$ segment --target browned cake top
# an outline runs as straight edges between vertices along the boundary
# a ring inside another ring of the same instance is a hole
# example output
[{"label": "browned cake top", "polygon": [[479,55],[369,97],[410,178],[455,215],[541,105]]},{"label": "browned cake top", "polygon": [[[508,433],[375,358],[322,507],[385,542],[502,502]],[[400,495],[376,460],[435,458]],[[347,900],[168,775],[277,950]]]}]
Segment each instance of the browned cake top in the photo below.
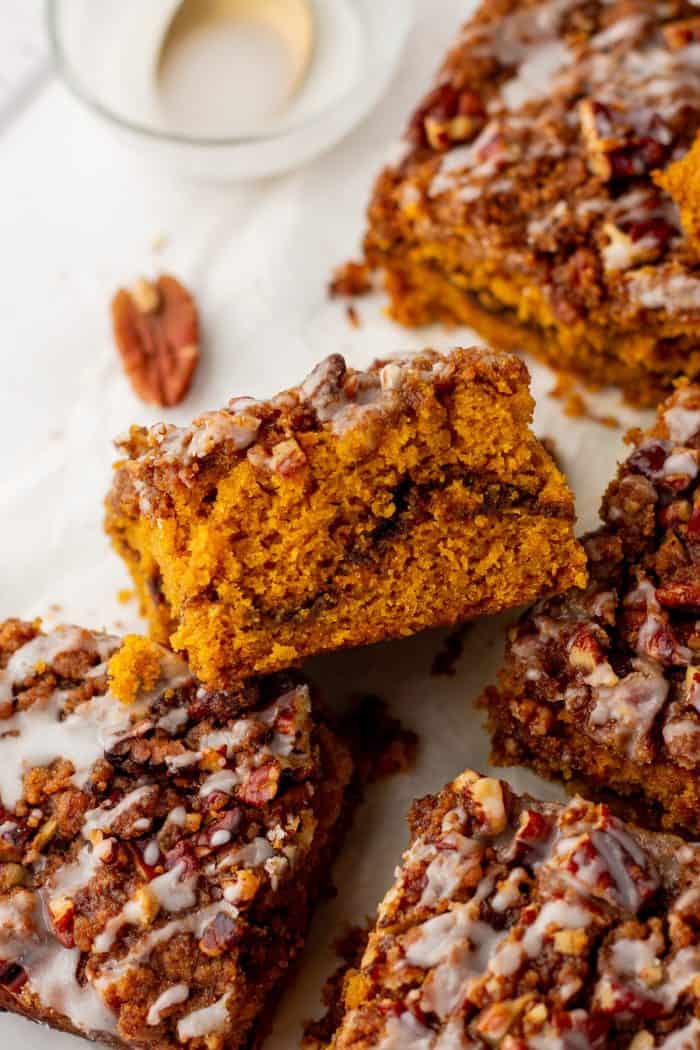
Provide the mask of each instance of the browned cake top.
[{"label": "browned cake top", "polygon": [[392,207],[414,218],[416,240],[421,243],[470,229],[468,260],[493,255],[547,289],[550,302],[561,321],[571,323],[604,304],[619,320],[662,309],[683,319],[700,311],[700,270],[670,197],[655,185],[650,174],[686,153],[700,127],[700,11],[687,0],[488,0],[464,29],[409,128],[410,149],[379,185],[372,235],[380,245],[396,237]]},{"label": "browned cake top", "polygon": [[206,469],[208,480],[213,481],[245,458],[259,472],[289,476],[304,468],[305,453],[293,435],[320,429],[329,430],[340,439],[348,432],[363,430],[363,454],[371,453],[375,437],[404,412],[414,411],[426,386],[435,392],[446,392],[454,386],[456,372],[468,379],[489,384],[501,392],[512,392],[528,383],[526,367],[513,356],[475,347],[441,354],[431,350],[376,361],[366,372],[350,368],[340,354],[333,354],[319,363],[302,383],[264,402],[245,397],[232,398],[224,409],[203,414],[187,428],[162,423],[149,428],[133,427],[128,437],[118,442],[118,448],[130,458],[123,462],[117,478],[118,497],[123,509],[152,516],[156,511],[160,494],[168,495],[174,481],[188,486]]},{"label": "browned cake top", "polygon": [[525,691],[566,710],[588,735],[626,758],[642,764],[669,758],[688,770],[697,770],[700,758],[700,387],[689,386],[679,389],[660,409],[657,424],[651,432],[634,434],[636,446],[603,499],[604,526],[584,539],[592,581],[585,591],[575,590],[535,606],[512,632],[509,672],[520,678]]},{"label": "browned cake top", "polygon": [[[236,1013],[245,1005],[244,986],[270,958],[266,918],[302,876],[318,822],[321,758],[308,687],[279,676],[248,687],[244,697],[199,687],[180,658],[140,638],[119,639],[69,626],[42,634],[35,625],[9,620],[0,629],[0,988],[36,1012],[56,1011],[80,1030],[174,1042],[233,1032]],[[286,955],[283,924],[273,934],[281,959]]]},{"label": "browned cake top", "polygon": [[346,983],[347,1014],[332,1046],[340,1050],[374,1047],[383,1050],[480,1050],[497,1045],[505,1050],[603,1050],[610,1047],[676,1050],[698,1046],[700,1022],[693,1013],[700,982],[700,943],[697,924],[700,913],[700,852],[669,836],[652,835],[622,823],[605,808],[577,798],[564,807],[513,796],[505,783],[466,771],[438,795],[417,802],[412,818],[412,843],[396,873],[396,881],[382,903],[359,970]]}]

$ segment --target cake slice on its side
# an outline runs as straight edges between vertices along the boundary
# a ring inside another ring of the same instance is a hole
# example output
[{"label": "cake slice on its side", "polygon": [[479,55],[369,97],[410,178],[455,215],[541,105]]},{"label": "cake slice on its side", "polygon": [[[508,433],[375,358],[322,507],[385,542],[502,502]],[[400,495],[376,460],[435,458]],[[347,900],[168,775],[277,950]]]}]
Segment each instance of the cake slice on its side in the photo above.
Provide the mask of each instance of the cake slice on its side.
[{"label": "cake slice on its side", "polygon": [[411,815],[412,842],[380,907],[359,967],[347,973],[344,984],[345,1015],[330,1044],[333,1050],[533,1050],[690,1050],[700,1045],[697,992],[700,981],[700,943],[697,920],[700,891],[700,849],[671,836],[649,833],[619,821],[605,808],[577,798],[565,806],[514,796],[505,783],[466,771],[438,794],[416,802]]},{"label": "cake slice on its side", "polygon": [[671,392],[676,376],[700,376],[700,265],[696,236],[683,234],[671,196],[680,174],[657,186],[652,176],[687,154],[700,128],[700,15],[691,0],[587,0],[485,0],[459,34],[431,89],[411,120],[404,155],[380,174],[370,203],[365,248],[366,263],[384,274],[394,318],[407,326],[442,320],[471,325],[494,346],[529,351],[556,369],[574,372],[591,386],[619,385],[632,403],[652,404]]},{"label": "cake slice on its side", "polygon": [[155,637],[184,652],[198,677],[212,686],[294,664],[322,651],[394,638],[513,606],[583,581],[583,553],[573,537],[574,506],[564,479],[529,428],[533,407],[526,368],[514,357],[478,349],[458,349],[444,355],[429,351],[404,359],[378,362],[365,372],[350,369],[338,354],[325,359],[302,384],[265,402],[236,398],[222,411],[204,414],[186,430],[164,425],[130,430],[107,502],[107,529],[133,575]]},{"label": "cake slice on its side", "polygon": [[589,562],[590,585],[534,606],[511,632],[499,688],[487,692],[490,719],[495,735],[495,760],[507,764],[525,762],[542,774],[585,780],[591,788],[610,788],[621,794],[638,796],[670,826],[680,825],[700,834],[700,386],[683,386],[660,408],[656,424],[648,433],[632,432],[635,448],[604,495],[601,528],[584,539]]},{"label": "cake slice on its side", "polygon": [[0,626],[0,1008],[116,1047],[161,1050],[250,1050],[269,1023],[270,1007],[303,943],[313,906],[326,881],[351,770],[348,752],[326,724],[304,681],[277,675],[229,692],[210,692],[195,681],[181,658],[135,635],[124,640],[68,626],[43,635],[36,625],[10,619]]}]

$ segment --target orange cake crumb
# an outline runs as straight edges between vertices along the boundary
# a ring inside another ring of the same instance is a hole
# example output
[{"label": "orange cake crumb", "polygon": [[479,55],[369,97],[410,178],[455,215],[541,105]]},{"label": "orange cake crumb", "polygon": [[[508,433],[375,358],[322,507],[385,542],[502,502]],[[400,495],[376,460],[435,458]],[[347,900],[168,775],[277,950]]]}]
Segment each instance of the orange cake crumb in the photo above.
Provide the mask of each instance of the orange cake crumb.
[{"label": "orange cake crumb", "polygon": [[663,171],[655,173],[655,182],[675,200],[679,208],[682,226],[689,241],[693,246],[696,253],[700,251],[700,136],[698,136],[692,148],[682,157]]},{"label": "orange cake crumb", "polygon": [[264,403],[234,398],[225,410],[205,414],[186,429],[160,425],[150,429],[131,428],[107,503],[107,530],[131,571],[155,637],[188,654],[196,675],[209,684],[224,685],[234,678],[295,664],[317,652],[409,635],[427,626],[446,625],[515,605],[583,580],[583,555],[572,534],[574,502],[562,476],[529,428],[533,409],[525,366],[513,356],[477,349],[457,349],[444,356],[433,351],[378,362],[366,372],[352,370],[338,354],[323,361],[302,384]]},{"label": "orange cake crumb", "polygon": [[111,691],[123,703],[132,703],[139,691],[149,692],[158,682],[161,672],[161,661],[163,650],[157,645],[142,637],[135,635],[127,635],[122,646],[110,659],[108,669]]}]

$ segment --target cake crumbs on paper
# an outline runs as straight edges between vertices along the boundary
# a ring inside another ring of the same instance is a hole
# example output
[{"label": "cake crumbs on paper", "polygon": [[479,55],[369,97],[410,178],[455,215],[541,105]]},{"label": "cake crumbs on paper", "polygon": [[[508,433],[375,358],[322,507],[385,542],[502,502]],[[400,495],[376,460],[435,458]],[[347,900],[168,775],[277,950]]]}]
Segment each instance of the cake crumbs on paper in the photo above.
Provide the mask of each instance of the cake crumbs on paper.
[{"label": "cake crumbs on paper", "polygon": [[133,588],[122,588],[117,591],[117,600],[119,604],[123,605],[127,604],[133,600],[135,596],[135,592]]},{"label": "cake crumbs on paper", "polygon": [[334,272],[328,287],[330,298],[341,297],[356,297],[368,294],[373,290],[372,272],[367,263],[349,260],[339,266]]},{"label": "cake crumbs on paper", "polygon": [[386,701],[376,695],[370,694],[354,699],[349,711],[342,721],[342,736],[350,748],[355,765],[360,786],[364,786],[409,770],[414,766],[418,747],[418,737],[416,733],[404,727],[400,721],[389,714]]},{"label": "cake crumbs on paper", "polygon": [[431,665],[430,674],[434,676],[442,676],[453,677],[456,673],[456,666],[463,653],[465,639],[472,627],[472,624],[464,624],[449,633],[443,642]]},{"label": "cake crumbs on paper", "polygon": [[303,1023],[301,1050],[323,1050],[328,1046],[340,1024],[344,1013],[345,1003],[343,992],[346,979],[352,970],[358,970],[369,936],[372,923],[368,920],[364,926],[350,926],[331,945],[336,956],[340,961],[339,965],[324,983],[321,994],[322,1005],[325,1009],[324,1015],[317,1020],[308,1020]]},{"label": "cake crumbs on paper", "polygon": [[355,328],[361,327],[361,321],[357,310],[353,304],[349,303],[346,307],[346,315],[351,325]]},{"label": "cake crumbs on paper", "polygon": [[108,672],[111,690],[114,696],[124,704],[132,704],[140,692],[147,692],[154,688],[161,675],[162,650],[156,643],[136,635],[126,635],[121,646],[111,657],[108,664]]},{"label": "cake crumbs on paper", "polygon": [[563,401],[562,411],[568,418],[577,419],[587,419],[609,428],[621,428],[620,419],[612,415],[596,413],[577,388],[578,384],[576,378],[566,373],[558,373],[556,383],[548,392],[548,396]]}]

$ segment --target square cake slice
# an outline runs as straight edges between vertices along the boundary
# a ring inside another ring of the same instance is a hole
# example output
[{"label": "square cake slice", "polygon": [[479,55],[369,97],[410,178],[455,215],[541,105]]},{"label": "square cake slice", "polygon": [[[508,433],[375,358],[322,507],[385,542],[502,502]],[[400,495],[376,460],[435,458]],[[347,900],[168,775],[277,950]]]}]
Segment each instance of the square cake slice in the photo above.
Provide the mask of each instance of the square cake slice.
[{"label": "square cake slice", "polygon": [[[403,155],[380,174],[370,206],[365,248],[367,262],[384,272],[394,318],[412,326],[440,319],[471,325],[494,345],[531,351],[554,367],[576,373],[591,385],[618,384],[633,403],[654,403],[671,390],[674,377],[700,375],[700,258],[695,237],[684,234],[672,198],[653,176],[686,155],[700,129],[700,11],[690,0],[485,0],[463,29],[411,122]],[[677,178],[665,183],[673,193]]]},{"label": "square cake slice", "polygon": [[162,425],[150,429],[134,428],[124,442],[107,505],[107,529],[133,575],[155,637],[184,653],[197,676],[212,687],[225,687],[230,681],[295,664],[318,652],[408,635],[428,626],[446,625],[553,593],[583,579],[584,554],[573,537],[574,505],[566,482],[529,428],[533,409],[527,370],[517,358],[480,349],[457,349],[445,355],[431,351],[374,364],[368,371],[355,371],[337,354],[321,362],[302,384],[265,402],[236,398],[222,411],[206,413],[185,429]]},{"label": "square cake slice", "polygon": [[0,626],[0,1008],[92,1039],[141,1050],[235,1050],[253,1047],[269,1021],[270,1007],[302,945],[314,902],[326,879],[352,766],[346,749],[327,726],[305,682],[278,676],[247,684],[244,692],[210,692],[196,682],[179,656],[134,635],[124,640],[68,626],[43,634],[37,625],[10,619]]},{"label": "square cake slice", "polygon": [[347,973],[344,984],[344,1017],[331,1042],[332,1050],[488,1050],[695,1050],[699,1045],[700,936],[697,929],[700,898],[700,849],[669,835],[648,833],[615,818],[606,808],[577,797],[565,806],[514,796],[505,783],[467,771],[438,794],[416,802],[411,815],[411,844],[380,907],[359,967]]},{"label": "square cake slice", "polygon": [[670,826],[679,825],[700,832],[700,387],[687,384],[662,405],[652,430],[630,434],[635,448],[608,489],[602,505],[603,525],[583,540],[589,563],[590,585],[534,606],[511,632],[499,688],[486,693],[491,723],[495,733],[495,759],[504,763],[526,762],[540,773],[584,780],[590,789],[608,787],[621,794],[642,797],[646,811],[653,810]]}]

